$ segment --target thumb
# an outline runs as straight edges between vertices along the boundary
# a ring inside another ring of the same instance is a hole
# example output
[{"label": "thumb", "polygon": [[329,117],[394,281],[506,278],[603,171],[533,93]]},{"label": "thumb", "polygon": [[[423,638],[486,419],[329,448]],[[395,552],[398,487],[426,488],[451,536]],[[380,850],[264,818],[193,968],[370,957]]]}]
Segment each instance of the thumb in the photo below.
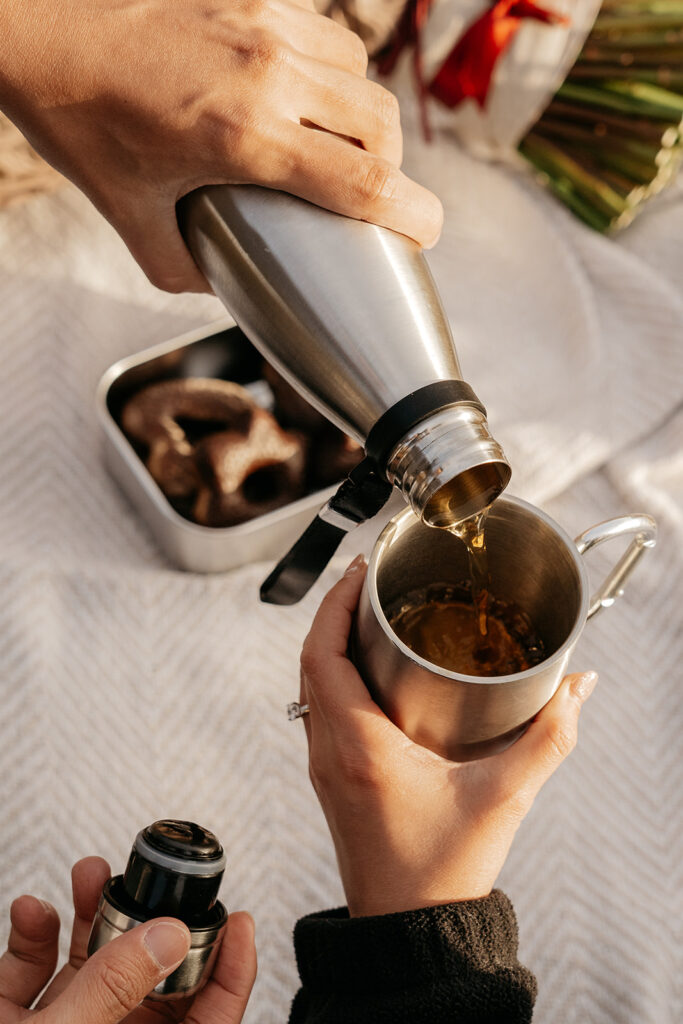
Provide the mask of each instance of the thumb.
[{"label": "thumb", "polygon": [[[199,270],[182,238],[178,224],[175,205],[168,197],[157,199],[150,195],[136,196],[134,204],[124,207],[108,218],[123,239],[132,255],[153,285],[161,290],[173,293],[188,292],[211,292],[210,286]],[[108,211],[105,207],[100,209],[107,217]]]},{"label": "thumb", "polygon": [[326,665],[329,661],[330,656],[346,658],[349,637],[354,613],[358,603],[367,567],[363,555],[358,555],[349,565],[341,578],[330,590],[322,601],[313,621],[310,632],[304,643],[305,661],[317,661],[319,657]]},{"label": "thumb", "polygon": [[149,923],[138,926],[104,946],[88,960],[65,991],[44,1012],[45,1024],[118,1024],[152,991],[155,986],[175,969],[186,956],[190,942],[189,930],[181,922],[171,919],[157,919]]},{"label": "thumb", "polygon": [[577,738],[579,716],[583,704],[593,691],[598,679],[597,673],[591,671],[566,676],[555,694],[535,718],[522,737],[500,756],[500,764],[509,778],[517,780],[517,785],[523,786],[526,781],[532,798],[575,747]]}]

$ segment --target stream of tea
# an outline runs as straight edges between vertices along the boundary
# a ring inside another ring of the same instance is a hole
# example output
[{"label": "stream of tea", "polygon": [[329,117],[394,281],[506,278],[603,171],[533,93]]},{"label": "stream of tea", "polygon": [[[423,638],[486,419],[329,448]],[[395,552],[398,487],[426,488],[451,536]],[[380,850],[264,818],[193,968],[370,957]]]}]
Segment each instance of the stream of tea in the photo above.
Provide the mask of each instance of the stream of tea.
[{"label": "stream of tea", "polygon": [[468,675],[499,676],[523,671],[544,660],[543,646],[526,614],[515,604],[492,596],[485,531],[488,508],[465,520],[445,528],[466,546],[469,577],[456,584],[436,583],[408,593],[388,615],[391,626],[399,638],[416,653],[427,660],[449,670]]},{"label": "stream of tea", "polygon": [[472,600],[479,632],[482,638],[488,636],[489,600],[489,581],[488,558],[485,535],[485,526],[490,506],[480,512],[446,529],[464,543],[467,551],[468,564],[471,586]]}]

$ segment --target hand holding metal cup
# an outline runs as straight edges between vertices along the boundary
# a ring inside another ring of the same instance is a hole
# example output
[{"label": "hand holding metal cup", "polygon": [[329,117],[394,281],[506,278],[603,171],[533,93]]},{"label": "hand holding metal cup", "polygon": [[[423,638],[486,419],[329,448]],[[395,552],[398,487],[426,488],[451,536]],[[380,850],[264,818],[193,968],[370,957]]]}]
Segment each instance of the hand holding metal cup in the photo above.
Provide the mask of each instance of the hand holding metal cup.
[{"label": "hand holding metal cup", "polygon": [[[656,543],[656,523],[646,514],[627,515],[594,525],[573,541],[547,514],[518,498],[503,495],[492,505],[485,527],[493,596],[519,605],[529,617],[543,643],[546,658],[528,670],[505,676],[470,676],[447,670],[421,657],[402,642],[391,627],[387,611],[409,592],[435,583],[458,584],[469,577],[466,550],[449,532],[425,525],[407,508],[387,523],[372,552],[351,638],[351,656],[373,697],[388,716],[412,740],[454,761],[466,761],[493,754],[510,745],[557,690],[587,620],[616,601],[641,556]],[[619,537],[631,537],[630,545],[602,584],[592,595],[583,555],[595,546]]]}]

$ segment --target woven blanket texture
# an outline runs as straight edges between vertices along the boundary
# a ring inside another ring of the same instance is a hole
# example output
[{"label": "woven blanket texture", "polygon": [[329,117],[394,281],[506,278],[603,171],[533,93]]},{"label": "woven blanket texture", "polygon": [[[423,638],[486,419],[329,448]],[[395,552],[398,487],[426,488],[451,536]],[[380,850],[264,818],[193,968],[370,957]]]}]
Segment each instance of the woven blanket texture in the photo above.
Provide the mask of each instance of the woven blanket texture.
[{"label": "woven blanket texture", "polygon": [[[248,908],[256,918],[260,973],[246,1018],[247,1024],[284,1024],[296,983],[290,931],[298,915],[343,902],[331,842],[307,776],[305,730],[286,720],[285,704],[298,696],[298,650],[322,594],[360,544],[369,551],[374,528],[347,540],[341,555],[306,600],[290,610],[259,606],[256,590],[268,567],[259,564],[214,577],[182,574],[167,564],[149,533],[105,473],[92,400],[98,377],[114,360],[223,314],[213,298],[164,296],[148,285],[111,229],[71,187],[0,215],[0,461],[0,689],[0,766],[4,826],[0,840],[1,939],[6,938],[9,900],[25,890],[52,900],[69,921],[69,865],[84,854],[99,853],[120,871],[137,829],[162,816],[192,817],[218,832],[229,854],[223,896],[229,908]],[[543,1024],[678,1024],[683,1018],[683,755],[681,583],[683,576],[683,193],[674,190],[653,204],[617,242],[592,235],[525,177],[510,169],[476,164],[444,136],[429,150],[409,131],[406,168],[443,197],[447,215],[444,237],[429,258],[452,321],[464,372],[489,409],[490,423],[514,466],[510,491],[544,506],[572,535],[605,518],[631,511],[650,511],[660,521],[661,539],[631,580],[624,597],[587,626],[572,666],[599,670],[601,683],[583,712],[579,748],[543,791],[521,829],[500,881],[519,913],[523,960],[537,973],[540,991],[535,1019]],[[589,561],[595,582],[621,552],[608,544]]]}]

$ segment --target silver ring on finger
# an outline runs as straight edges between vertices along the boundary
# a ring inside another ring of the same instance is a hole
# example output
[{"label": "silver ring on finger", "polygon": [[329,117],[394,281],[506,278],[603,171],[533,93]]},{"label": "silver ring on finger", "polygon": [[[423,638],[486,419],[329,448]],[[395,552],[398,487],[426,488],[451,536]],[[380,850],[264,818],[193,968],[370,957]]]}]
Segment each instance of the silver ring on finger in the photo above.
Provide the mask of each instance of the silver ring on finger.
[{"label": "silver ring on finger", "polygon": [[287,712],[288,720],[293,721],[301,718],[310,713],[309,705],[306,703],[292,702],[287,705]]}]

